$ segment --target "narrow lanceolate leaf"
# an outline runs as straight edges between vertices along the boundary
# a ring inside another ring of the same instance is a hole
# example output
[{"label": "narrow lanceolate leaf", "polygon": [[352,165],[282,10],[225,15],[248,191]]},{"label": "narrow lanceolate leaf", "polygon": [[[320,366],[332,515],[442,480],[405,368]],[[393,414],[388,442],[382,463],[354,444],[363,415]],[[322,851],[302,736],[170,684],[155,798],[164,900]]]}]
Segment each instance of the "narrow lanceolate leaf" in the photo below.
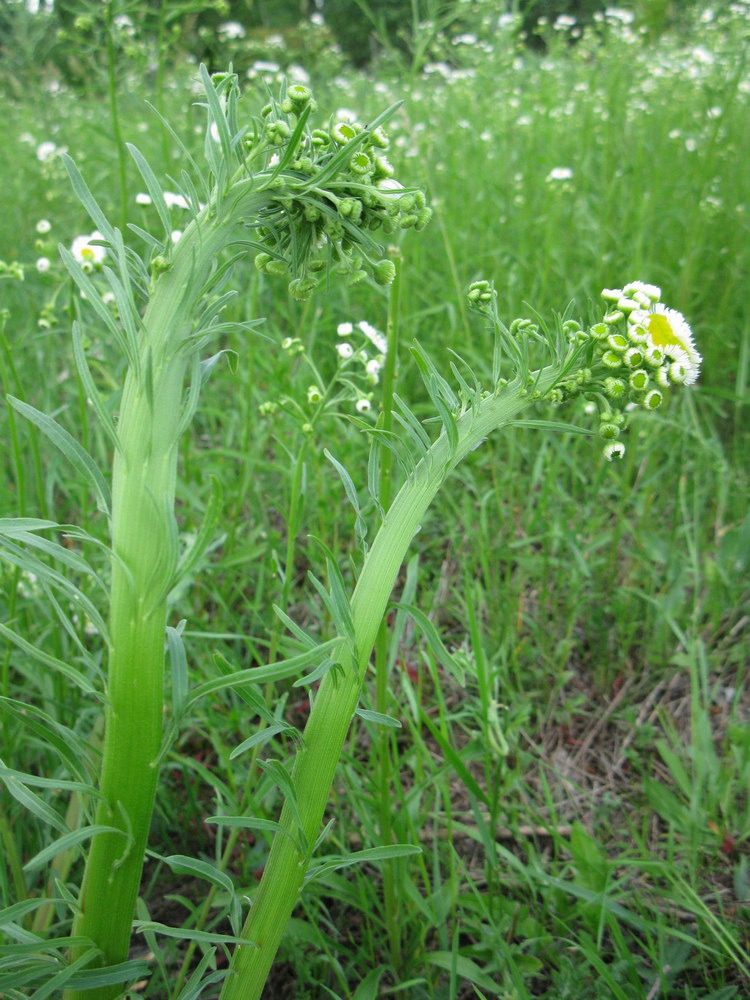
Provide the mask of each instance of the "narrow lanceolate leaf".
[{"label": "narrow lanceolate leaf", "polygon": [[324,455],[331,463],[339,474],[348,499],[355,513],[355,534],[359,544],[366,552],[366,543],[365,539],[367,531],[367,526],[362,514],[355,486],[346,468],[334,458],[328,450],[324,448]]},{"label": "narrow lanceolate leaf", "polygon": [[317,662],[342,642],[338,637],[320,644],[313,649],[286,660],[279,661],[271,665],[251,668],[239,671],[224,677],[216,678],[199,685],[194,689],[186,707],[190,706],[203,697],[221,690],[247,685],[281,680],[293,677],[309,666]]},{"label": "narrow lanceolate leaf", "polygon": [[114,245],[115,239],[114,230],[86,184],[74,162],[68,155],[62,153],[62,158],[69,175],[75,193],[97,228],[108,242]]},{"label": "narrow lanceolate leaf", "polygon": [[[57,855],[100,833],[116,833],[126,839],[126,834],[119,828],[106,825],[91,825],[65,834],[36,854],[24,865],[23,870],[29,872],[41,867]],[[123,844],[123,855],[125,852],[125,844]]]},{"label": "narrow lanceolate leaf", "polygon": [[358,708],[354,713],[365,721],[391,728],[402,728],[401,722],[393,717],[374,711]]},{"label": "narrow lanceolate leaf", "polygon": [[99,419],[112,445],[119,449],[119,443],[113,419],[103,404],[100,394],[94,382],[83,347],[80,323],[74,321],[72,328],[73,348],[74,360],[87,398]]},{"label": "narrow lanceolate leaf", "polygon": [[247,750],[259,745],[263,745],[275,736],[281,733],[289,731],[296,732],[295,728],[284,722],[280,723],[276,723],[261,730],[238,745],[230,754],[230,760],[232,760]]},{"label": "narrow lanceolate leaf", "polygon": [[9,793],[23,806],[44,822],[62,831],[67,831],[67,826],[57,812],[42,799],[25,786],[24,782],[6,774],[2,779]]},{"label": "narrow lanceolate leaf", "polygon": [[234,887],[231,877],[211,863],[181,855],[173,855],[161,858],[175,874],[186,875],[192,875],[206,880],[233,895]]},{"label": "narrow lanceolate leaf", "polygon": [[40,662],[65,676],[87,694],[96,694],[97,688],[85,675],[69,664],[57,658],[31,643],[22,636],[10,629],[7,625],[0,623],[0,634],[10,641],[30,657]]},{"label": "narrow lanceolate leaf", "polygon": [[133,144],[125,143],[146,185],[153,204],[156,210],[163,227],[165,240],[169,238],[172,230],[171,220],[162,189],[146,159]]},{"label": "narrow lanceolate leaf", "polygon": [[423,634],[431,651],[437,660],[454,678],[462,686],[466,685],[464,671],[461,666],[445,647],[434,625],[426,615],[420,609],[413,605],[394,603],[395,607],[406,612],[413,620]]},{"label": "narrow lanceolate leaf", "polygon": [[303,853],[301,845],[289,831],[278,822],[261,817],[247,816],[214,816],[206,818],[205,822],[234,828],[265,831],[282,835],[288,838],[299,853]]},{"label": "narrow lanceolate leaf", "polygon": [[94,460],[72,436],[51,417],[28,404],[12,396],[7,396],[8,400],[15,409],[38,427],[88,480],[94,492],[98,509],[108,515],[111,507],[110,489]]},{"label": "narrow lanceolate leaf", "polygon": [[297,802],[297,794],[293,779],[281,761],[274,760],[259,761],[259,765],[269,778],[281,791],[297,826],[297,832],[305,854],[307,853],[306,837],[303,830]]},{"label": "narrow lanceolate leaf", "polygon": [[61,257],[70,275],[84,295],[86,300],[94,310],[110,333],[120,349],[131,365],[137,368],[138,362],[138,357],[107,306],[103,301],[98,290],[68,249],[60,244],[58,248]]},{"label": "narrow lanceolate leaf", "polygon": [[135,930],[139,932],[152,931],[162,936],[187,940],[193,940],[200,943],[236,944],[245,945],[249,944],[246,939],[232,936],[188,929],[180,927],[171,927],[155,921],[143,921],[135,920],[134,925]]},{"label": "narrow lanceolate leaf", "polygon": [[374,863],[386,860],[421,854],[423,850],[417,845],[395,844],[366,849],[344,856],[328,860],[308,870],[305,876],[306,883],[328,873],[359,864]]}]

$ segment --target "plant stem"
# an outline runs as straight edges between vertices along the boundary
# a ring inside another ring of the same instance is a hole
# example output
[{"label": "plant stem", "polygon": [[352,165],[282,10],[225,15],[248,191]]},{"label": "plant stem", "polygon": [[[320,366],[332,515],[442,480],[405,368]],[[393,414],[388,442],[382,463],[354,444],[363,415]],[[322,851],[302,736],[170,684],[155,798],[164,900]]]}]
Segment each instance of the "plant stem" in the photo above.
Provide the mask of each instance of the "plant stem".
[{"label": "plant stem", "polygon": [[[315,844],[336,768],[357,703],[371,653],[398,570],[423,517],[446,477],[493,429],[513,419],[533,398],[517,379],[457,418],[458,441],[452,449],[444,432],[430,448],[394,500],[368,554],[350,603],[357,654],[356,662],[351,652],[344,653],[341,669],[332,669],[324,676],[303,734],[303,748],[297,755],[292,774],[295,788],[300,827],[286,804],[279,820],[287,835],[276,833],[263,876],[242,932],[248,944],[237,947],[220,1000],[258,1000],[285,929],[298,898],[311,857],[312,847],[303,852],[294,841],[303,835],[308,845]],[[542,394],[554,385],[561,371],[556,365],[539,371],[536,386]]]},{"label": "plant stem", "polygon": [[[116,832],[95,835],[87,860],[73,934],[90,938],[102,952],[102,965],[114,964],[127,959],[133,915],[153,808],[163,736],[163,680],[167,595],[174,581],[177,558],[177,537],[174,514],[178,445],[182,421],[184,381],[190,353],[185,340],[190,336],[196,303],[216,258],[231,238],[238,215],[235,201],[220,218],[210,220],[205,212],[187,228],[175,250],[171,268],[159,277],[144,316],[137,364],[128,370],[122,397],[113,470],[112,507],[112,565],[108,691],[100,791],[103,797],[96,811],[96,823],[118,828]],[[64,1000],[110,1000],[122,992],[118,985],[90,990],[67,990]],[[243,208],[251,211],[268,197],[241,184],[236,194],[250,193]]]},{"label": "plant stem", "polygon": [[[387,328],[387,350],[383,374],[382,409],[382,430],[392,432],[393,421],[392,410],[399,346],[399,316],[402,268],[400,252],[395,247],[392,256],[397,270],[390,291]],[[375,769],[379,787],[379,833],[383,844],[393,843],[391,789],[391,734],[388,728],[381,727],[377,735],[377,765]],[[394,869],[392,863],[383,867],[383,898],[386,927],[390,944],[391,964],[398,970],[401,963],[400,933],[398,923],[398,900],[395,888]],[[388,714],[388,627],[385,616],[381,622],[375,646],[376,693],[375,698],[376,712]],[[391,503],[393,455],[390,449],[382,448],[380,459],[379,499],[382,510],[387,511]]]}]

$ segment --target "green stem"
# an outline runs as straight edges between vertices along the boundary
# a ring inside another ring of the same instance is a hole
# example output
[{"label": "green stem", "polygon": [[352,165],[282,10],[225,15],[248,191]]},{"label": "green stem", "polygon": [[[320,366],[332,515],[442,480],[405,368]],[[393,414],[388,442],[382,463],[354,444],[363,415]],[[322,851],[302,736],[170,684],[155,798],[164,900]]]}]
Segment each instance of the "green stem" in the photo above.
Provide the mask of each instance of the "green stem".
[{"label": "green stem", "polygon": [[[382,410],[382,430],[392,432],[393,421],[392,410],[399,346],[399,319],[402,267],[400,252],[395,247],[392,255],[396,268],[394,279],[390,291],[387,328],[387,352],[383,371]],[[375,770],[379,787],[379,833],[383,844],[393,843],[391,788],[391,732],[385,727],[380,727],[377,740],[377,764]],[[383,867],[383,899],[386,928],[390,944],[391,964],[398,970],[401,964],[401,940],[398,919],[398,898],[396,892],[393,864],[388,864]],[[376,683],[375,700],[376,712],[388,715],[388,628],[385,616],[380,625],[375,646],[375,663]],[[382,509],[386,512],[391,504],[393,453],[387,447],[381,450],[380,463],[379,501]]]},{"label": "green stem", "polygon": [[[297,755],[293,769],[300,828],[288,806],[283,807],[280,822],[287,835],[276,833],[265,870],[242,933],[248,944],[237,946],[220,1000],[258,1000],[288,921],[299,896],[312,851],[302,852],[295,842],[302,834],[308,845],[315,844],[339,757],[355,710],[377,633],[399,568],[429,506],[450,471],[494,429],[515,418],[533,398],[517,379],[457,418],[458,442],[452,449],[444,432],[433,444],[395,498],[369,552],[351,600],[351,612],[358,659],[345,652],[341,669],[331,669],[323,678],[303,735],[304,749]],[[552,365],[538,373],[536,388],[543,394],[556,383],[561,369]]]},{"label": "green stem", "polygon": [[[178,444],[182,423],[184,380],[191,348],[186,344],[196,304],[214,261],[231,237],[240,211],[235,200],[221,218],[209,220],[207,210],[187,228],[174,252],[171,268],[159,277],[143,319],[138,364],[128,370],[122,398],[113,471],[112,504],[112,568],[107,706],[100,790],[103,797],[96,811],[96,823],[114,827],[118,831],[94,836],[86,865],[73,934],[88,937],[100,948],[104,966],[127,959],[133,915],[153,808],[163,736],[163,678],[167,595],[174,580],[177,552],[174,513]],[[114,985],[87,991],[72,989],[65,992],[65,1000],[110,1000],[122,992]],[[235,192],[244,212],[253,212],[268,196],[241,183]]]}]

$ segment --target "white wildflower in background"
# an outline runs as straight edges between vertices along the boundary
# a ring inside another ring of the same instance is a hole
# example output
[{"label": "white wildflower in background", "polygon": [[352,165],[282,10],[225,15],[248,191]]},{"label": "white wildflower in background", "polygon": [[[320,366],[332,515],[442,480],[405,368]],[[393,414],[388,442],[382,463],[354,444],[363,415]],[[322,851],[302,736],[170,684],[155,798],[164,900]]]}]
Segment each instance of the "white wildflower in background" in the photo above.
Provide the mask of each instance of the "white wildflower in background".
[{"label": "white wildflower in background", "polygon": [[360,330],[364,333],[367,338],[383,356],[387,351],[387,341],[384,335],[373,326],[366,321],[360,321],[357,325]]},{"label": "white wildflower in background", "polygon": [[140,205],[147,206],[152,204],[152,200],[149,194],[144,192],[140,192],[136,194],[135,199],[136,204]]},{"label": "white wildflower in background", "polygon": [[348,342],[343,342],[337,345],[337,353],[342,359],[346,360],[352,357],[354,353],[353,347]]},{"label": "white wildflower in background", "polygon": [[36,268],[39,273],[46,273],[50,269],[51,263],[48,257],[39,257],[36,262]]},{"label": "white wildflower in background", "polygon": [[246,31],[241,22],[235,21],[228,21],[218,26],[218,33],[227,41],[239,40],[245,37]]},{"label": "white wildflower in background", "polygon": [[358,413],[365,413],[371,411],[371,404],[368,399],[363,397],[356,401],[355,407]]},{"label": "white wildflower in background", "polygon": [[350,322],[343,322],[338,325],[337,330],[337,336],[342,337],[350,336],[353,331],[353,324]]},{"label": "white wildflower in background", "polygon": [[163,192],[165,202],[168,208],[177,207],[185,209],[189,207],[187,202],[183,195],[167,191]]},{"label": "white wildflower in background", "polygon": [[50,232],[51,228],[51,223],[46,219],[42,219],[37,222],[36,229],[37,234],[44,235]]},{"label": "white wildflower in background", "polygon": [[83,266],[85,270],[91,270],[96,265],[101,264],[106,255],[106,250],[103,246],[97,245],[92,245],[92,241],[99,241],[103,239],[102,234],[95,230],[93,233],[87,236],[82,235],[75,238],[70,248],[70,251],[74,258]]},{"label": "white wildflower in background", "polygon": [[171,239],[173,244],[176,244],[183,235],[183,231],[175,229],[171,233]]},{"label": "white wildflower in background", "polygon": [[37,145],[36,152],[37,159],[41,162],[49,162],[58,152],[58,148],[54,142],[48,141],[44,141]]},{"label": "white wildflower in background", "polygon": [[547,176],[545,181],[549,182],[566,181],[572,179],[573,175],[573,171],[572,168],[561,166],[552,169]]}]

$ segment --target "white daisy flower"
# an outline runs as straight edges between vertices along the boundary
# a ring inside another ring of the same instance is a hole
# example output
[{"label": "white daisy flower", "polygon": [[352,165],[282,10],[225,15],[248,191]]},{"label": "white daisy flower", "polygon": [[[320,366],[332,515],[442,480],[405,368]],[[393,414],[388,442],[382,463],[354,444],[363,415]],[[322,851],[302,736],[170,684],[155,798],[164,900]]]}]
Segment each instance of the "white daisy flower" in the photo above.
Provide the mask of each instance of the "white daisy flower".
[{"label": "white daisy flower", "polygon": [[55,143],[50,141],[44,141],[37,146],[36,151],[37,159],[41,162],[46,162],[52,159],[58,151],[58,149]]},{"label": "white daisy flower", "polygon": [[670,375],[674,378],[678,370],[684,371],[684,377],[680,376],[680,381],[687,385],[693,384],[699,375],[702,358],[695,346],[692,330],[682,314],[676,310],[668,308],[660,303],[655,303],[648,312],[638,311],[631,313],[629,319],[648,331],[650,345],[661,349],[666,357],[676,364],[670,368]]},{"label": "white daisy flower", "polygon": [[353,331],[353,324],[350,322],[343,322],[338,324],[337,331],[337,336],[342,337],[350,336]]},{"label": "white daisy flower", "polygon": [[167,191],[163,192],[165,204],[166,202],[167,207],[177,207],[185,209],[189,207],[187,202],[183,195]]},{"label": "white daisy flower", "polygon": [[572,179],[573,175],[573,171],[572,168],[562,166],[553,168],[546,177],[546,181],[549,182],[564,181]]},{"label": "white daisy flower", "polygon": [[136,194],[135,199],[136,204],[144,206],[152,205],[152,200],[149,194],[144,192],[140,192]]},{"label": "white daisy flower", "polygon": [[361,398],[356,402],[355,407],[358,413],[365,413],[371,411],[371,404],[369,400],[365,398]]},{"label": "white daisy flower", "polygon": [[92,245],[92,241],[103,240],[102,234],[95,230],[93,233],[87,236],[83,235],[76,237],[71,246],[70,251],[74,258],[81,264],[90,268],[102,262],[106,255],[106,250],[103,246],[97,245]]},{"label": "white daisy flower", "polygon": [[354,352],[353,347],[348,342],[344,342],[337,345],[337,351],[339,355],[342,359],[348,359],[352,357]]},{"label": "white daisy flower", "polygon": [[51,265],[49,258],[45,257],[39,257],[36,262],[36,268],[39,273],[46,273],[49,269]]},{"label": "white daisy flower", "polygon": [[50,232],[51,228],[51,223],[46,219],[42,219],[37,222],[36,229],[37,234],[44,235]]}]

